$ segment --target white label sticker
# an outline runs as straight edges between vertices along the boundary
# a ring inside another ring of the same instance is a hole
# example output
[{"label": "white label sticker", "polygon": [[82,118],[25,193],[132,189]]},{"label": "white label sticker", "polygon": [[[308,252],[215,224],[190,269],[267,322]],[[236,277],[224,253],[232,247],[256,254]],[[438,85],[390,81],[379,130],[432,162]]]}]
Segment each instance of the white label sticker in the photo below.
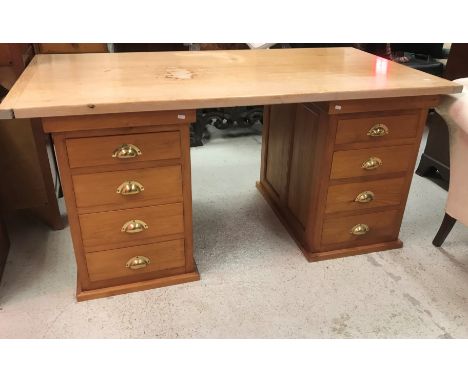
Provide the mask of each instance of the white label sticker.
[{"label": "white label sticker", "polygon": [[335,105],[335,109],[337,110],[341,110],[342,108],[342,106],[340,105]]},{"label": "white label sticker", "polygon": [[184,120],[186,117],[184,114],[179,114],[178,117],[178,119],[180,119]]}]

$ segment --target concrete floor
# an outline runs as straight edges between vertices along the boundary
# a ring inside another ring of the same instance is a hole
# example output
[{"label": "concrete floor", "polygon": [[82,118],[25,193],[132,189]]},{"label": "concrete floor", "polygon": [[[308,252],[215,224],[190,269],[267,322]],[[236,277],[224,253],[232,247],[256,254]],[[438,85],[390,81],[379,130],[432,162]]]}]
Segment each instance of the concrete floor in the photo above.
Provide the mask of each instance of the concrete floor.
[{"label": "concrete floor", "polygon": [[198,282],[79,303],[74,302],[76,268],[68,228],[58,232],[49,231],[46,226],[27,216],[15,217],[9,225],[12,245],[0,290],[0,338],[299,338],[468,338],[468,228],[457,224],[441,250],[434,248],[431,241],[442,219],[446,192],[429,181],[418,176],[414,178],[400,237],[406,246],[402,249],[309,264],[255,188],[259,174],[261,137],[247,136],[225,139],[218,133],[206,146],[192,149],[192,162],[195,256],[202,279]]}]

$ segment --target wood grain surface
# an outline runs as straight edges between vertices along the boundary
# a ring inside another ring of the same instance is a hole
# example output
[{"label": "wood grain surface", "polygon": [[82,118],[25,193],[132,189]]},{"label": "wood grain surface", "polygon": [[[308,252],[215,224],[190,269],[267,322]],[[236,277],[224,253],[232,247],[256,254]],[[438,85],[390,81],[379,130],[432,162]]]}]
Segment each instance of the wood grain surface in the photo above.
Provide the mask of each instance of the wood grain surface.
[{"label": "wood grain surface", "polygon": [[[407,138],[414,138],[417,132],[419,113],[415,110],[404,114],[386,115],[383,113],[376,113],[372,116],[362,117],[358,115],[352,118],[342,119],[338,122],[336,138],[336,145],[360,142],[370,143],[376,146],[380,145],[384,142],[391,140]],[[388,130],[388,134],[381,136],[372,136],[368,134],[373,127],[380,124],[384,125]]]},{"label": "wood grain surface", "polygon": [[361,99],[445,94],[460,92],[463,86],[352,48],[309,48],[297,49],[167,52],[36,55],[0,107],[5,110],[12,110],[16,118],[41,117],[129,112],[159,110],[191,109],[250,105]]},{"label": "wood grain surface", "polygon": [[[180,140],[180,134],[177,130],[173,132],[168,132],[141,134],[118,135],[90,138],[67,139],[66,143],[70,166],[71,168],[103,165],[112,164],[124,164],[152,160],[172,159],[181,157]],[[124,144],[132,144],[142,151],[140,155],[130,158],[123,158],[113,157],[114,151]]]},{"label": "wood grain surface", "polygon": [[[386,179],[363,182],[349,183],[334,185],[329,187],[327,196],[326,211],[327,214],[345,211],[364,211],[372,208],[394,206],[399,206],[401,202],[403,189],[405,178],[400,176],[400,178]],[[371,191],[374,195],[372,201],[365,203],[356,202],[356,198],[361,192]]]},{"label": "wood grain surface", "polygon": [[[366,177],[378,175],[401,173],[405,173],[412,164],[411,159],[413,152],[413,145],[404,145],[402,146],[379,147],[373,148],[356,150],[340,151],[336,151],[333,156],[331,175],[330,179],[340,179],[358,177]],[[382,165],[378,168],[367,170],[362,167],[362,163],[373,157],[381,159]]]},{"label": "wood grain surface", "polygon": [[[161,203],[166,202],[169,198],[182,200],[182,173],[180,165],[171,166],[153,167],[140,169],[97,173],[81,174],[72,176],[75,191],[76,203],[78,209],[94,206],[105,206],[104,210],[121,209]],[[144,189],[140,193],[136,194],[125,195],[121,193],[117,193],[117,188],[123,183],[130,181],[137,182],[142,185]]]},{"label": "wood grain surface", "polygon": [[[335,218],[326,218],[324,222],[322,234],[322,245],[325,246],[335,244],[344,244],[349,247],[361,245],[391,241],[397,240],[399,231],[399,210],[391,210],[393,211],[364,214]],[[350,233],[351,229],[358,224],[366,224],[369,228],[368,234],[356,236]]]},{"label": "wood grain surface", "polygon": [[[91,252],[137,245],[155,242],[160,240],[163,241],[178,237],[182,237],[184,232],[183,215],[183,208],[182,203],[170,204],[105,212],[86,214],[80,215],[80,222],[84,247],[87,252]],[[143,221],[149,226],[141,232],[131,234],[121,231],[122,227],[126,222],[137,219]]]},{"label": "wood grain surface", "polygon": [[[140,275],[143,273],[149,273],[166,269],[185,267],[184,242],[182,238],[178,240],[168,241],[137,246],[91,253],[86,255],[89,272],[91,281],[96,281],[116,278],[120,277]],[[126,267],[127,261],[136,256],[145,256],[150,260],[150,264],[144,268],[136,269],[131,269]]]}]

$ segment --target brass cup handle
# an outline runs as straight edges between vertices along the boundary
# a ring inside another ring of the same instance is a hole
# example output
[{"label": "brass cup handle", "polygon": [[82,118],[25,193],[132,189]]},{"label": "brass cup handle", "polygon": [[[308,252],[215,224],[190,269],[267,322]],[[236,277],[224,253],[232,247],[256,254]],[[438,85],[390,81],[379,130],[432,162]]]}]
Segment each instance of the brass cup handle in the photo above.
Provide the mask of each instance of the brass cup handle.
[{"label": "brass cup handle", "polygon": [[134,157],[142,155],[142,153],[140,149],[136,146],[132,144],[122,144],[122,145],[115,149],[112,155],[113,158],[125,159],[134,158]]},{"label": "brass cup handle", "polygon": [[357,236],[364,235],[368,233],[370,229],[368,225],[364,224],[356,224],[350,231],[350,233]]},{"label": "brass cup handle", "polygon": [[144,256],[135,256],[127,261],[126,266],[128,268],[133,269],[137,269],[144,268],[150,264],[150,259]]},{"label": "brass cup handle", "polygon": [[375,194],[371,191],[364,191],[357,195],[356,199],[355,197],[355,202],[362,203],[368,203],[374,200],[375,196]]},{"label": "brass cup handle", "polygon": [[117,189],[116,193],[123,195],[131,195],[138,194],[144,191],[144,186],[140,183],[136,181],[130,180],[131,181],[126,181],[121,184]]},{"label": "brass cup handle", "polygon": [[372,126],[370,130],[368,131],[367,135],[371,137],[381,137],[386,135],[389,134],[389,130],[387,126],[383,124],[377,124],[373,126]]},{"label": "brass cup handle", "polygon": [[381,159],[377,157],[370,157],[370,158],[363,162],[362,164],[362,168],[366,170],[372,170],[382,166],[383,163]]},{"label": "brass cup handle", "polygon": [[149,228],[148,227],[148,226],[144,221],[140,220],[132,220],[127,222],[122,226],[121,231],[129,234],[133,234],[141,232]]}]

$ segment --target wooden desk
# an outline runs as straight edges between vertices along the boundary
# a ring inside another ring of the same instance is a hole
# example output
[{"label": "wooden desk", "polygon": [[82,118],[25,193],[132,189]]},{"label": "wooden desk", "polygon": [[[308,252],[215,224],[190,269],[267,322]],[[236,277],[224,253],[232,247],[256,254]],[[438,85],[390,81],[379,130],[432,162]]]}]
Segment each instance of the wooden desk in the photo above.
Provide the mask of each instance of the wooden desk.
[{"label": "wooden desk", "polygon": [[192,253],[192,225],[189,130],[197,108],[266,104],[260,180],[257,186],[298,243],[308,260],[312,261],[401,247],[398,235],[428,108],[436,106],[440,94],[460,92],[461,86],[351,48],[327,48],[323,49],[305,49],[62,55],[36,56],[2,104],[3,115],[18,118],[42,118],[44,130],[53,134],[63,185],[78,269],[78,301],[199,279]]}]

